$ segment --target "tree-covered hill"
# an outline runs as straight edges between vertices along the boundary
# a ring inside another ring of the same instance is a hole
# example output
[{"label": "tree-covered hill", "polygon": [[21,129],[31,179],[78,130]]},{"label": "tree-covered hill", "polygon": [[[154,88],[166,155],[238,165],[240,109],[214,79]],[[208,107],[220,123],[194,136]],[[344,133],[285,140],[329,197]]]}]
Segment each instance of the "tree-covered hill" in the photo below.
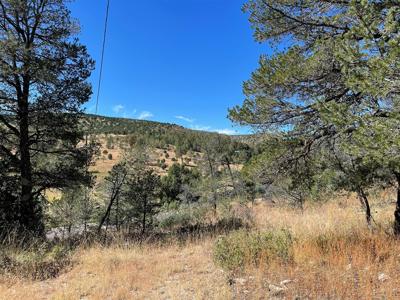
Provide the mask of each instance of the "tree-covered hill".
[{"label": "tree-covered hill", "polygon": [[84,124],[96,134],[118,134],[125,135],[144,132],[148,132],[152,133],[157,132],[162,132],[166,130],[171,130],[190,131],[190,130],[176,124],[164,123],[153,121],[124,118],[102,116],[90,114],[86,114],[84,117]]},{"label": "tree-covered hill", "polygon": [[243,138],[240,139],[226,135],[202,131],[193,130],[174,124],[156,122],[152,121],[98,116],[88,114],[84,116],[83,122],[85,130],[90,134],[103,135],[121,135],[126,136],[127,142],[131,145],[137,144],[159,148],[166,148],[170,145],[176,146],[176,151],[180,154],[185,154],[190,151],[201,152],[205,142],[215,139],[221,149],[235,151],[250,151],[249,147]]}]

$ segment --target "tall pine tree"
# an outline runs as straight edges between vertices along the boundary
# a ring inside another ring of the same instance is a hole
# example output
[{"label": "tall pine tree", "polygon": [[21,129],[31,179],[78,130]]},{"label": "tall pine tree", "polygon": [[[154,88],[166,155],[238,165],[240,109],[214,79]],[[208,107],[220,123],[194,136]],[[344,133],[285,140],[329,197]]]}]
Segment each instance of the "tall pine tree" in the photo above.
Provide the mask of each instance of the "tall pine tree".
[{"label": "tall pine tree", "polygon": [[[44,191],[53,188],[60,189],[70,185],[74,182],[88,179],[84,169],[87,157],[86,148],[77,146],[82,137],[79,131],[79,118],[82,112],[81,105],[87,101],[91,94],[91,87],[87,81],[94,64],[86,49],[75,36],[78,31],[78,26],[72,19],[65,0],[0,0],[0,149],[1,185],[0,226],[6,227],[10,222],[21,229],[39,234],[43,232],[41,205]],[[8,210],[11,206],[13,211]]]}]

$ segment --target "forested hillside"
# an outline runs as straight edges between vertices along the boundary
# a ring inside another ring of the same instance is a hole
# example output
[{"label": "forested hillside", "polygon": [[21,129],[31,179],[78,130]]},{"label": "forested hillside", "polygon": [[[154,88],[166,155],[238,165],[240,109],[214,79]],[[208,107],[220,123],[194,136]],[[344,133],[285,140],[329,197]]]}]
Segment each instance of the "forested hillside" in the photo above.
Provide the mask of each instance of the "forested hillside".
[{"label": "forested hillside", "polygon": [[202,146],[207,139],[212,139],[219,135],[221,145],[219,146],[230,151],[250,151],[250,147],[247,146],[246,139],[224,135],[203,131],[191,130],[178,125],[144,120],[137,120],[122,118],[117,118],[89,115],[85,115],[82,122],[85,132],[95,135],[117,135],[126,136],[126,142],[132,145],[144,145],[159,148],[168,148],[168,145],[175,146],[178,153],[185,154],[189,151],[201,152]]}]

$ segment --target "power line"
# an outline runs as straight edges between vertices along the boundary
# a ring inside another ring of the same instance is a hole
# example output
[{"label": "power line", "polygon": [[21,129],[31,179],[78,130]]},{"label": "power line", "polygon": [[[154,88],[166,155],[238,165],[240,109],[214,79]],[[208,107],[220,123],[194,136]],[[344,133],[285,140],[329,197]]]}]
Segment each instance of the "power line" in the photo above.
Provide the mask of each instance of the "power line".
[{"label": "power line", "polygon": [[99,114],[98,113],[98,109],[100,94],[101,90],[102,76],[103,72],[104,58],[106,42],[108,25],[109,13],[110,4],[110,0],[107,0],[107,4],[105,22],[104,27],[103,38],[102,49],[100,67],[100,71],[98,85],[97,94],[95,111],[95,115]]},{"label": "power line", "polygon": [[[109,14],[110,0],[107,0],[107,4],[105,22],[104,27],[103,38],[102,47],[101,58],[100,69],[98,85],[97,92],[96,104],[95,111],[95,115],[99,114],[98,113],[98,107],[101,89],[102,77],[104,61],[104,58],[106,42],[108,23]],[[88,158],[89,156],[88,137],[90,133],[93,134],[93,126],[94,122],[90,122],[88,131],[86,133],[85,144],[86,142],[86,152]],[[89,173],[89,165],[90,167],[89,160],[88,160],[86,164],[86,172]],[[88,186],[85,190],[85,197],[87,200],[88,196],[89,188]],[[85,227],[85,232],[86,230],[86,225]]]}]

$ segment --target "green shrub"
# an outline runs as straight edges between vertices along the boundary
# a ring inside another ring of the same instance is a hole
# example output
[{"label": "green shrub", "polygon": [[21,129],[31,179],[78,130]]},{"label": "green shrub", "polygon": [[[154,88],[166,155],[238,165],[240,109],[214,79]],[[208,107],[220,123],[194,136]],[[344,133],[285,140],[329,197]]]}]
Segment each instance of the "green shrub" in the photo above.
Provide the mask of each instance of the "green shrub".
[{"label": "green shrub", "polygon": [[188,211],[184,210],[177,210],[175,211],[171,211],[165,214],[164,215],[160,221],[159,226],[161,228],[165,230],[173,230],[171,229],[187,226],[194,222],[193,217]]},{"label": "green shrub", "polygon": [[203,223],[205,219],[205,215],[209,212],[209,207],[203,204],[197,204],[181,205],[177,202],[170,202],[163,212],[159,214],[157,218],[159,227],[163,230],[174,231],[181,228],[194,225],[199,225]]},{"label": "green shrub", "polygon": [[291,234],[286,230],[281,230],[261,233],[257,232],[249,232],[244,230],[240,230],[218,239],[214,247],[214,260],[222,267],[229,270],[233,270],[242,269],[246,266],[257,266],[260,264],[270,264],[272,261],[287,262],[291,261],[293,257],[292,248],[293,240]]}]

